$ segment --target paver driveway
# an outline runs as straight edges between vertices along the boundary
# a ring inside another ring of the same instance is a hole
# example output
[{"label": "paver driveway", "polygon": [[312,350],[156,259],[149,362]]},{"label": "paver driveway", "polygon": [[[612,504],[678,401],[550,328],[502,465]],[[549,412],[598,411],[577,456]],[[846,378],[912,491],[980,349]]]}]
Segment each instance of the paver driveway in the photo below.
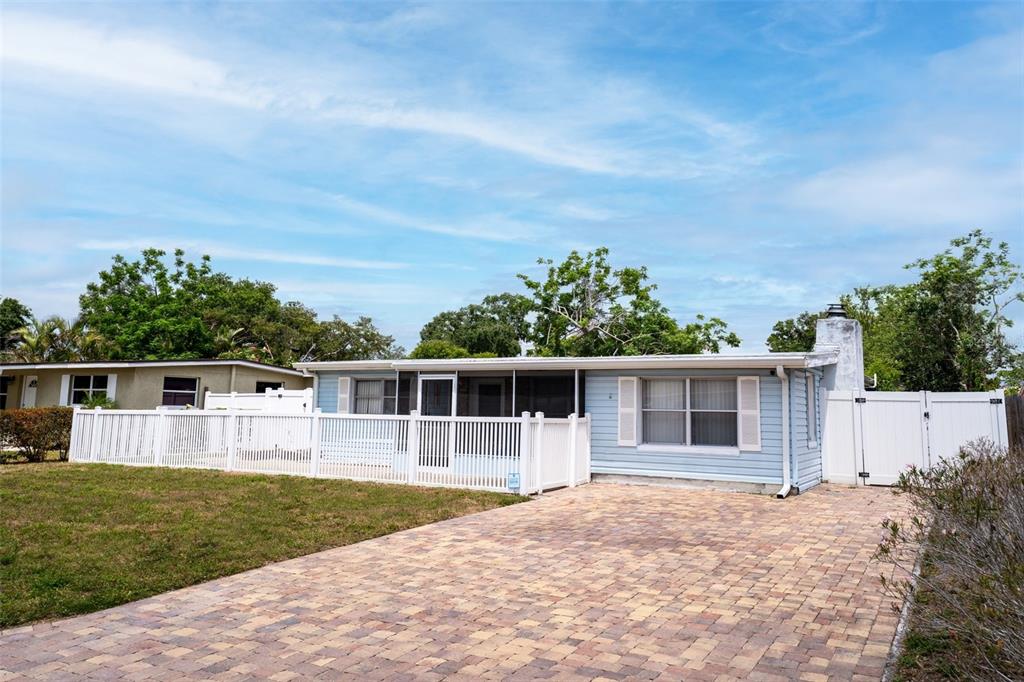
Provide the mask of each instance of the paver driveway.
[{"label": "paver driveway", "polygon": [[879,678],[897,621],[880,589],[870,556],[880,536],[879,520],[899,507],[887,489],[823,487],[784,501],[749,494],[597,484],[544,496],[540,500],[444,522],[270,566],[86,616],[10,631],[0,637],[0,665],[9,677],[134,679],[344,677],[365,679],[512,678],[819,679]]}]

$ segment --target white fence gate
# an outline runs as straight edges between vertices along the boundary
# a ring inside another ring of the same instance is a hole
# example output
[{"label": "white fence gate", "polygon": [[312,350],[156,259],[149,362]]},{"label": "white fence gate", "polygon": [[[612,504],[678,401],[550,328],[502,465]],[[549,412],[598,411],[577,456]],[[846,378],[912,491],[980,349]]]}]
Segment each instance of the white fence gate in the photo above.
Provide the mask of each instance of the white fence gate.
[{"label": "white fence gate", "polygon": [[307,414],[280,414],[235,410],[78,410],[74,414],[69,457],[72,461],[215,469],[230,471],[283,474],[531,493],[590,481],[590,417],[559,419],[525,413],[518,418],[454,417],[425,417],[417,415]]},{"label": "white fence gate", "polygon": [[938,463],[940,459],[955,455],[966,442],[985,437],[1001,447],[1008,444],[1006,418],[1002,390],[987,392],[940,393],[926,392],[871,392],[829,391],[823,404],[823,478],[832,482],[872,485],[890,485],[896,482],[901,472],[911,465],[928,467]]}]

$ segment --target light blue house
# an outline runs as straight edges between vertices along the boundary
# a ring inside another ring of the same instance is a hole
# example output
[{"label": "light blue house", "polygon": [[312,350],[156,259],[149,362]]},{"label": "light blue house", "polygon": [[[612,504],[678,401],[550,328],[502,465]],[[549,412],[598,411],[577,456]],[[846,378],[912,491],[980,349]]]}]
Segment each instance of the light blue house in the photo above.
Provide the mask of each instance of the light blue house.
[{"label": "light blue house", "polygon": [[819,322],[819,345],[810,353],[719,354],[567,358],[518,357],[485,359],[352,361],[299,363],[294,367],[313,377],[317,406],[322,412],[373,414],[409,414],[413,409],[425,416],[513,417],[529,411],[550,417],[591,416],[591,471],[595,477],[633,477],[703,481],[783,495],[815,486],[822,478],[820,394],[846,381],[862,381],[858,325],[838,309]]}]

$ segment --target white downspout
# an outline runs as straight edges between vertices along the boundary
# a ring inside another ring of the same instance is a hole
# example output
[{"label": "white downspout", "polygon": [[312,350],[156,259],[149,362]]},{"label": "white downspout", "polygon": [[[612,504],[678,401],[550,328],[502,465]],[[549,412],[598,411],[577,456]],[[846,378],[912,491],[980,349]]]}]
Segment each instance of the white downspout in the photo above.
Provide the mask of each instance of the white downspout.
[{"label": "white downspout", "polygon": [[789,379],[782,365],[778,365],[776,369],[776,374],[780,380],[782,392],[782,430],[783,434],[782,447],[782,462],[783,484],[781,489],[777,492],[776,497],[781,500],[788,495],[792,486],[791,479],[790,444],[791,437],[789,424],[790,420],[789,389]]}]

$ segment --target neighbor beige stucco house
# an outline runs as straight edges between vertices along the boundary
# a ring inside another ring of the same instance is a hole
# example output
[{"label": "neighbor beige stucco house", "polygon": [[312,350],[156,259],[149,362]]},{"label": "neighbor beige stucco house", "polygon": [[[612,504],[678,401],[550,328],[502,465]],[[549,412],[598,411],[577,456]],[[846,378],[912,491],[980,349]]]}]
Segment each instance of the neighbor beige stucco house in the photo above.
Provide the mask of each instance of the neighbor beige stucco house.
[{"label": "neighbor beige stucco house", "polygon": [[312,379],[293,369],[240,360],[183,360],[176,361],[81,362],[61,363],[17,363],[0,365],[0,409],[80,404],[88,395],[103,394],[114,400],[120,409],[152,409],[162,405],[203,407],[205,392],[223,393],[236,392],[243,393],[262,392],[267,388],[302,389],[311,385]]}]

